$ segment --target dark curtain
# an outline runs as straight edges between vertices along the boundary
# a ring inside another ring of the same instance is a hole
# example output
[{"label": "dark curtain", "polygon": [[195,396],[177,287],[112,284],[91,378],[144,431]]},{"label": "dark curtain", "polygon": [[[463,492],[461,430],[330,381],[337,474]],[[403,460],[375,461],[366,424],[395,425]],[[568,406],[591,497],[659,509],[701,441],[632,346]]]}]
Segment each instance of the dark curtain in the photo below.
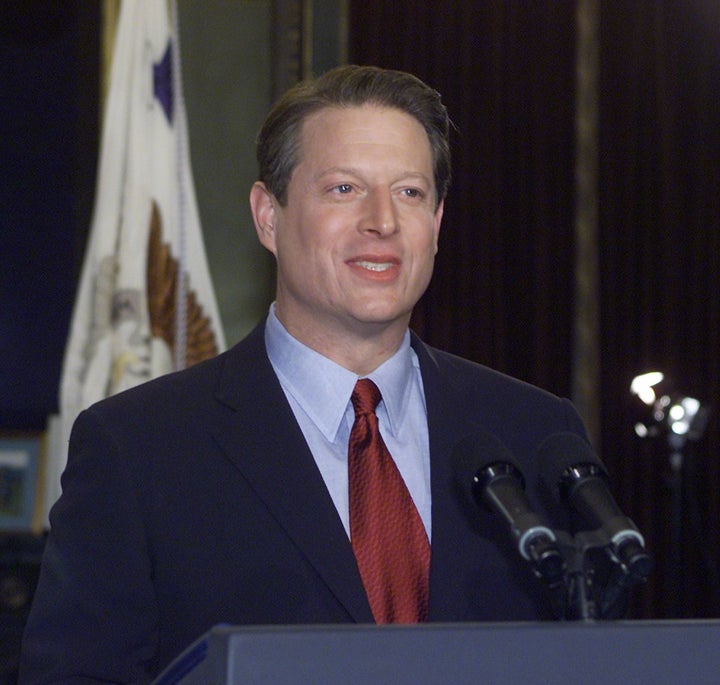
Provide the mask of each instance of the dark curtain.
[{"label": "dark curtain", "polygon": [[[635,617],[720,616],[717,580],[720,483],[718,412],[712,414],[703,438],[684,447],[681,477],[671,469],[666,437],[641,440],[632,431],[636,408],[628,391],[633,376],[655,365],[674,379],[677,389],[720,409],[720,18],[717,4],[692,0],[642,0],[599,4],[599,237],[600,385],[597,389],[602,421],[597,443],[610,472],[618,502],[644,533],[657,562],[656,572],[639,593],[630,613]],[[457,128],[453,141],[454,181],[447,204],[434,280],[414,315],[413,326],[428,341],[566,396],[572,394],[574,263],[576,2],[566,1],[451,0],[407,6],[387,0],[352,0],[350,7],[350,61],[411,70],[441,92]]]},{"label": "dark curtain", "polygon": [[57,411],[57,389],[74,294],[92,208],[99,122],[100,3],[77,0],[34,0],[30,2],[0,2],[0,218],[0,252],[3,268],[0,274],[0,431],[44,431],[48,415]]},{"label": "dark curtain", "polygon": [[[602,348],[603,445],[605,458],[621,488],[622,501],[648,536],[657,560],[657,570],[642,598],[643,612],[671,616],[720,616],[720,592],[718,586],[718,543],[720,487],[720,196],[720,4],[693,0],[601,3],[600,114],[600,241]],[[675,392],[690,395],[715,408],[702,439],[682,449],[683,467],[679,473],[670,467],[671,452],[666,436],[640,441],[630,432],[624,399],[634,374],[657,367],[670,377]]]}]

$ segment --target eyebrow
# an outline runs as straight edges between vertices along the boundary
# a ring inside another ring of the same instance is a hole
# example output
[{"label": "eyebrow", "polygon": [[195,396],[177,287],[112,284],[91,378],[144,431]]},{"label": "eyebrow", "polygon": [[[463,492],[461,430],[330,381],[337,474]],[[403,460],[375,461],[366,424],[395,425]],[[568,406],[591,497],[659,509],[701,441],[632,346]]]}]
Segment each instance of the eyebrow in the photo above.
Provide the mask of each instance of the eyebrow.
[{"label": "eyebrow", "polygon": [[[319,180],[329,175],[336,174],[346,174],[359,177],[363,177],[363,172],[359,169],[351,167],[337,166],[319,172],[313,176],[313,180]],[[407,171],[402,173],[398,176],[398,180],[418,179],[432,185],[432,179],[422,172],[414,171]]]}]

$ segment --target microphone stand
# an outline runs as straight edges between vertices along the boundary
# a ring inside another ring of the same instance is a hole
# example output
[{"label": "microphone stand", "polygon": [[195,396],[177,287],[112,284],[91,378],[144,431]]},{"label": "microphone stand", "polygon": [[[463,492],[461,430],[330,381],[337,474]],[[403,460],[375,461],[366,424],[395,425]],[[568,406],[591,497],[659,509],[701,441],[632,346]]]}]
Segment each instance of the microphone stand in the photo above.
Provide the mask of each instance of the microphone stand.
[{"label": "microphone stand", "polygon": [[[630,558],[630,562],[618,559],[601,528],[594,531],[581,531],[572,536],[564,531],[555,531],[561,553],[565,559],[566,569],[564,586],[565,600],[560,602],[555,601],[559,619],[589,622],[599,620],[620,618],[624,612],[630,590],[639,583],[644,582],[652,566],[650,558],[641,550]],[[592,553],[599,550],[606,552],[613,565],[609,579],[604,586],[600,586],[598,572],[592,560]]]},{"label": "microphone stand", "polygon": [[571,620],[591,622],[597,619],[597,605],[593,593],[594,570],[588,563],[588,555],[589,551],[601,545],[596,532],[580,532],[572,536],[563,531],[556,532],[561,551],[565,559],[567,571],[565,582],[566,599],[564,605],[564,613],[560,618],[564,620]]}]

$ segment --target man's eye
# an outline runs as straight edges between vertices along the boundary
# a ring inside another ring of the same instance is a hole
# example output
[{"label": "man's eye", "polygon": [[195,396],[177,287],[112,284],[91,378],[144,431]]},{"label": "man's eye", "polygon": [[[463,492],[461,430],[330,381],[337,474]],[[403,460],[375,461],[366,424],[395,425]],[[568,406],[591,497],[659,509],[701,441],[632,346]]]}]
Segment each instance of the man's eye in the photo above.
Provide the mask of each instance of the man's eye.
[{"label": "man's eye", "polygon": [[352,185],[348,184],[340,184],[334,187],[335,191],[341,194],[347,194],[351,192],[352,190]]},{"label": "man's eye", "polygon": [[404,195],[409,198],[419,198],[423,197],[422,191],[416,188],[407,188],[402,191]]}]

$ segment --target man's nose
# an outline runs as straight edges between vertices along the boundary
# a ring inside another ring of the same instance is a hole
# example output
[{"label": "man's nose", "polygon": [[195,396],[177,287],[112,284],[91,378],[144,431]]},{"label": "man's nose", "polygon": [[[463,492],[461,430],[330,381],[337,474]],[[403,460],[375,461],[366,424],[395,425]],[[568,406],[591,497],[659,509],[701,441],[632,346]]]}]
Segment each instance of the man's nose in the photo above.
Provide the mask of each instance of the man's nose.
[{"label": "man's nose", "polygon": [[368,194],[366,199],[365,214],[362,225],[362,230],[376,233],[381,236],[390,235],[397,230],[397,220],[396,209],[391,192],[388,190],[377,190]]}]

